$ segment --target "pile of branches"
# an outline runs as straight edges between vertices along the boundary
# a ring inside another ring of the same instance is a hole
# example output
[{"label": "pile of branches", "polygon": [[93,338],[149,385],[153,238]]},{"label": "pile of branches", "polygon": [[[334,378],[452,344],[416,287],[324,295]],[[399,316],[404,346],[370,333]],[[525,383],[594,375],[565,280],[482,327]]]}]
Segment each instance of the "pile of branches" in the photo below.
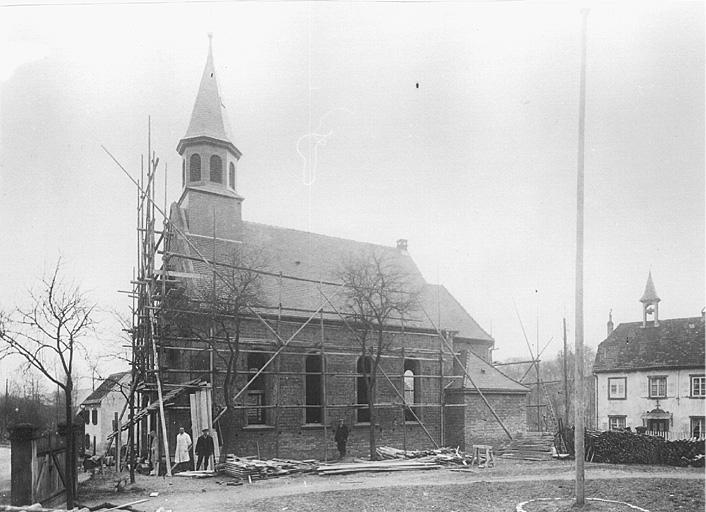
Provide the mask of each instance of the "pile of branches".
[{"label": "pile of branches", "polygon": [[[584,440],[585,454],[585,461],[624,464],[642,464],[704,467],[705,444],[704,440],[686,440],[666,441],[661,437],[635,433],[627,431],[586,431]],[[565,429],[561,434],[571,455],[575,457],[574,444],[574,429]]]}]

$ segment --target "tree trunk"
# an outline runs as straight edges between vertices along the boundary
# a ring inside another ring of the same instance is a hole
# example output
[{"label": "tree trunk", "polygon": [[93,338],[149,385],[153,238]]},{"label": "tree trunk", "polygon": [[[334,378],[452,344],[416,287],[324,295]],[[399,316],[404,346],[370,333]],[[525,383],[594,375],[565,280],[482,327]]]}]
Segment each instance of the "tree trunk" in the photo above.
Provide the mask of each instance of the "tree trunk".
[{"label": "tree trunk", "polygon": [[67,509],[70,510],[74,508],[75,474],[75,455],[73,431],[72,396],[73,388],[72,379],[68,378],[65,390],[65,408],[66,430],[66,444],[65,467],[65,482]]}]

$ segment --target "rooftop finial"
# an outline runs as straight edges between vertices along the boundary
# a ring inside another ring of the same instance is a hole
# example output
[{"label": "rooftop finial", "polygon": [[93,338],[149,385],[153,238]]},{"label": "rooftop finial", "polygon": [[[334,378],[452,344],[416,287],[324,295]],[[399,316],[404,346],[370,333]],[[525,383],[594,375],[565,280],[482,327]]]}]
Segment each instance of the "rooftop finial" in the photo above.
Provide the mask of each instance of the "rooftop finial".
[{"label": "rooftop finial", "polygon": [[208,35],[209,43],[209,53],[213,52],[212,51],[212,44],[213,34],[214,33],[210,32],[206,35]]}]

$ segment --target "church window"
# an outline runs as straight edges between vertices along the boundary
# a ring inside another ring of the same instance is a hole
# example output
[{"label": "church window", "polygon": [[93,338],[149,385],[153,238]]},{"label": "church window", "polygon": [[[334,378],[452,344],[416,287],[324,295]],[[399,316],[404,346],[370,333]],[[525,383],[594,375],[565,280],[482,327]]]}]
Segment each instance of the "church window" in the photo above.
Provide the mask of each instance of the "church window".
[{"label": "church window", "polygon": [[[266,424],[265,409],[266,404],[265,387],[265,376],[261,373],[252,383],[248,389],[247,396],[247,424]],[[257,372],[264,366],[267,360],[263,354],[255,353],[250,353],[247,358],[248,374],[248,380],[252,379]]]},{"label": "church window", "polygon": [[357,370],[358,374],[357,381],[357,402],[358,406],[357,411],[357,422],[361,423],[370,422],[370,414],[369,407],[370,399],[368,395],[369,391],[369,380],[372,370],[372,359],[367,356],[361,356],[357,362]]},{"label": "church window", "polygon": [[185,160],[182,160],[182,187],[185,186]]},{"label": "church window", "polygon": [[308,355],[305,360],[305,372],[306,408],[305,422],[317,424],[322,422],[322,357],[319,355]]},{"label": "church window", "polygon": [[190,181],[194,182],[195,181],[201,181],[201,160],[200,155],[196,154],[192,154],[190,158]]},{"label": "church window", "polygon": [[210,159],[210,181],[218,183],[222,183],[222,161],[220,157],[216,155],[212,155]]},{"label": "church window", "polygon": [[235,167],[232,161],[229,165],[229,187],[234,190],[235,190]]},{"label": "church window", "polygon": [[403,378],[404,384],[404,395],[405,407],[404,412],[406,421],[416,421],[415,415],[419,417],[419,409],[413,405],[420,402],[420,388],[417,381],[419,372],[418,368],[419,366],[418,361],[408,359],[404,359],[404,366]]}]

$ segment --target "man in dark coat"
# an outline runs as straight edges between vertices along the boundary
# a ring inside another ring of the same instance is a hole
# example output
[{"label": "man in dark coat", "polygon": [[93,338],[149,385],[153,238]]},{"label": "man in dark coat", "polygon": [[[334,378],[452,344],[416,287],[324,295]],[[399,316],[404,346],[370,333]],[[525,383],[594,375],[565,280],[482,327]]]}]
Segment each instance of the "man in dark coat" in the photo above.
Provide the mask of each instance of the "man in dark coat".
[{"label": "man in dark coat", "polygon": [[344,423],[343,419],[340,419],[337,427],[335,431],[334,438],[337,444],[337,447],[340,454],[340,458],[343,459],[346,454],[346,446],[349,434],[349,429]]},{"label": "man in dark coat", "polygon": [[196,469],[199,470],[202,462],[204,463],[203,469],[207,471],[209,458],[214,454],[214,445],[212,437],[209,434],[209,429],[203,429],[202,434],[198,439],[195,448],[195,452],[198,457]]}]

